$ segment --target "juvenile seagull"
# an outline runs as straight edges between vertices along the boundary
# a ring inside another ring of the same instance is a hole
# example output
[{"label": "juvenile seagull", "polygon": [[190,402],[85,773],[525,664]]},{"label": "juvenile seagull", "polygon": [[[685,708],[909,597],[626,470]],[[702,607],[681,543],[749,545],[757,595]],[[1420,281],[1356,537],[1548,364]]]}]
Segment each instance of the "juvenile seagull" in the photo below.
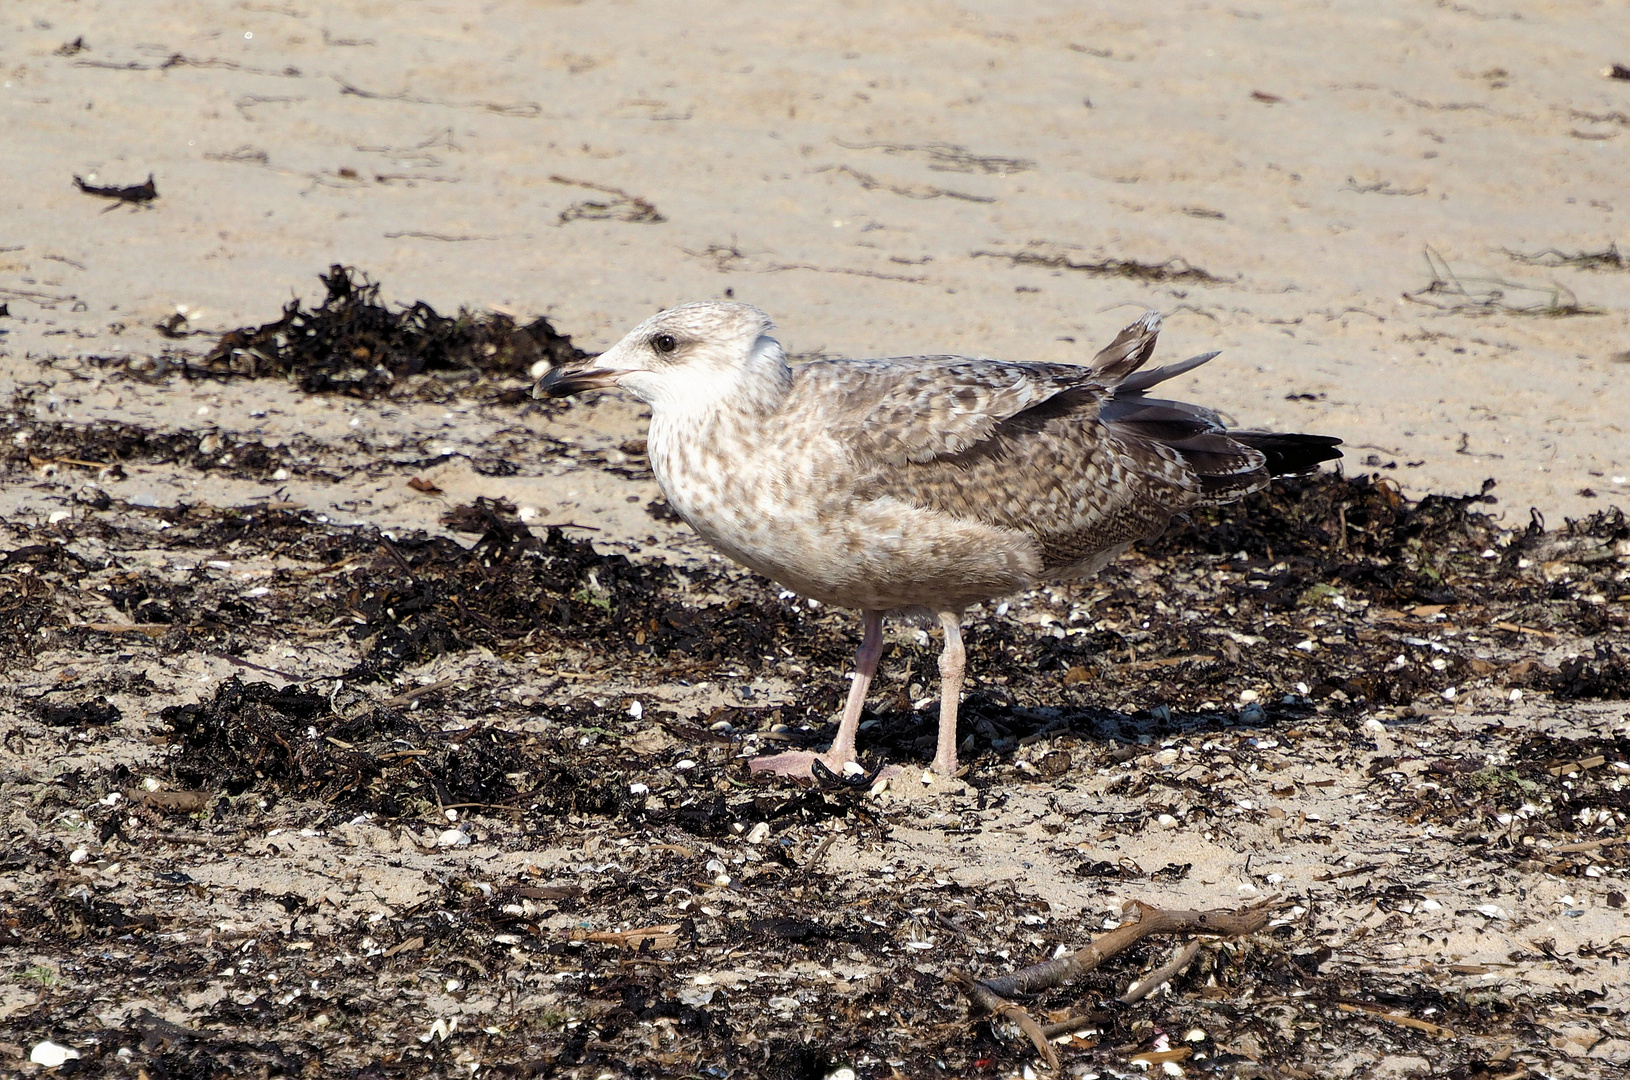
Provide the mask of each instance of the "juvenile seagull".
[{"label": "juvenile seagull", "polygon": [[937,617],[944,630],[939,731],[932,771],[947,777],[957,773],[957,712],[965,665],[960,619],[973,603],[1096,572],[1136,540],[1161,534],[1173,516],[1198,506],[1228,502],[1339,455],[1334,437],[1227,430],[1209,408],[1144,396],[1148,388],[1209,361],[1216,352],[1142,373],[1161,326],[1151,311],[1125,329],[1087,367],[942,356],[818,361],[789,367],[766,314],[745,304],[699,301],[650,317],[598,358],[548,372],[539,390],[558,397],[597,387],[624,389],[651,407],[648,448],[652,469],[672,508],[722,554],[806,597],[862,611],[865,627],[855,676],[834,742],[826,753],[795,752],[753,759],[750,770],[809,778],[817,761],[836,775],[855,760],[858,722],[880,656],[884,613]]}]

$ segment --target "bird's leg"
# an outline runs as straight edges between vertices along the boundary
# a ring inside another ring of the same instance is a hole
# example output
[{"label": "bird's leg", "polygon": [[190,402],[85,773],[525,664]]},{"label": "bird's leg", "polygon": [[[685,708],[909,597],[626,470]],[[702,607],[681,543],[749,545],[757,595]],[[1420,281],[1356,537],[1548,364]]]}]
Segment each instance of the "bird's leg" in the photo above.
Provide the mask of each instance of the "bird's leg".
[{"label": "bird's leg", "polygon": [[940,718],[936,755],[930,770],[942,776],[953,776],[957,771],[957,723],[960,694],[964,676],[966,657],[960,625],[961,613],[953,611],[940,612],[945,641],[939,663],[942,683]]},{"label": "bird's leg", "polygon": [[818,757],[828,770],[841,776],[845,764],[856,760],[855,746],[861,712],[882,652],[882,611],[863,611],[864,629],[862,644],[857,652],[855,674],[836,736],[829,750],[823,754],[799,751],[751,759],[749,766],[751,773],[772,772],[777,774],[805,778],[812,776],[812,764]]}]

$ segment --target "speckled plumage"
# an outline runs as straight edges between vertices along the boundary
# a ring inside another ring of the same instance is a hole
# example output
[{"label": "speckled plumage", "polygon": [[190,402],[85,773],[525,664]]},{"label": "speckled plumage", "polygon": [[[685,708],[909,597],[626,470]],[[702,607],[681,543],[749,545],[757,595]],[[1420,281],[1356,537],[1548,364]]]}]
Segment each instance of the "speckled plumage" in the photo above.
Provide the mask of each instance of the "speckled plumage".
[{"label": "speckled plumage", "polygon": [[[1138,371],[1152,352],[1161,321],[1153,312],[1130,325],[1088,367],[940,356],[821,361],[789,367],[764,313],[742,304],[698,303],[658,313],[582,369],[552,372],[544,384],[554,394],[610,384],[630,391],[652,406],[648,446],[654,472],[673,508],[721,553],[808,597],[868,612],[868,642],[876,613],[900,610],[938,614],[960,663],[960,614],[969,604],[1096,570],[1131,542],[1161,532],[1175,513],[1259,490],[1274,476],[1338,455],[1327,437],[1226,431],[1214,413],[1201,407],[1146,397],[1147,388],[1210,359],[1210,354],[1163,369]],[[942,739],[935,769],[955,770],[955,697],[942,703]],[[832,752],[839,766],[853,759],[851,723],[860,714],[853,693]]]}]

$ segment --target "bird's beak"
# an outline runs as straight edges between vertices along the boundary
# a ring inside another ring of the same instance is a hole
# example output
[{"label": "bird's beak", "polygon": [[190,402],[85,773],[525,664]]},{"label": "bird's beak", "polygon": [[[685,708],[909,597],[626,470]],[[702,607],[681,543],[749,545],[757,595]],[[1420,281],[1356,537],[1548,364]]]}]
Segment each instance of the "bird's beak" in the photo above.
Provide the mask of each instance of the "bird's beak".
[{"label": "bird's beak", "polygon": [[585,390],[615,387],[615,379],[626,372],[590,366],[574,366],[566,365],[553,368],[538,381],[533,392],[533,397],[565,397]]}]

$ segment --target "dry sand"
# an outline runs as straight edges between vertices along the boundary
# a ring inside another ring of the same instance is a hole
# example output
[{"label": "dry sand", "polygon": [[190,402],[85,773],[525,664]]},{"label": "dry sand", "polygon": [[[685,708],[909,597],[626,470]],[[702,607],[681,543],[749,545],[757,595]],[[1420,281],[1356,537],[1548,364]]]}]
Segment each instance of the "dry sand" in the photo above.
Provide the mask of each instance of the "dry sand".
[{"label": "dry sand", "polygon": [[[1611,3],[1332,3],[1319,5],[821,4],[492,4],[10,3],[0,13],[0,192],[0,395],[31,387],[38,416],[316,440],[338,461],[352,445],[442,458],[418,474],[444,488],[445,500],[406,490],[400,474],[260,482],[140,466],[102,484],[113,497],[144,505],[289,499],[353,522],[432,529],[448,503],[495,495],[598,530],[596,546],[696,565],[709,557],[687,532],[644,513],[656,487],[585,464],[525,462],[527,436],[552,434],[604,465],[641,426],[638,409],[612,400],[554,418],[491,409],[305,397],[284,384],[137,379],[155,357],[203,349],[212,337],[168,340],[154,326],[179,311],[198,332],[269,322],[289,296],[319,297],[316,273],[337,262],[362,267],[397,301],[543,315],[592,351],[661,305],[731,295],[769,310],[794,355],[976,352],[1009,359],[1083,360],[1145,306],[1167,312],[1162,356],[1225,351],[1175,392],[1217,406],[1239,424],[1337,434],[1348,442],[1347,470],[1389,475],[1409,494],[1470,492],[1490,476],[1508,527],[1537,507],[1552,524],[1630,499],[1630,273],[1514,259],[1513,255],[1604,253],[1624,237],[1630,83],[1602,77],[1617,10]],[[894,850],[849,849],[843,872],[874,879],[896,861],[933,863],[968,887],[1024,876],[1058,919],[1091,915],[1133,893],[1197,905],[1229,903],[1258,889],[1309,890],[1330,865],[1448,866],[1415,883],[1439,906],[1414,930],[1326,893],[1318,931],[1339,947],[1371,916],[1389,957],[1458,994],[1494,993],[1520,970],[1535,994],[1562,985],[1602,991],[1599,1010],[1539,1017],[1533,1066],[1580,1076],[1630,1061],[1620,960],[1630,923],[1603,899],[1623,877],[1474,879],[1455,870],[1455,843],[1426,829],[1401,838],[1364,813],[1367,742],[1334,788],[1301,786],[1282,806],[1344,828],[1315,855],[1264,825],[1226,842],[1189,829],[1140,835],[1139,864],[1193,863],[1189,880],[1088,898],[1048,853],[1095,842],[1096,826],[1045,839],[1030,823],[1101,791],[1091,772],[1061,795],[1030,789],[958,850],[920,815],[896,824]],[[199,916],[263,931],[277,923],[279,889],[326,897],[331,924],[424,902],[426,874],[510,875],[527,860],[550,871],[576,866],[574,853],[431,854],[359,825],[342,874],[316,836],[194,874],[263,882],[259,900]],[[61,745],[17,711],[35,749],[4,766],[14,792],[71,768],[106,771],[117,757]],[[1615,701],[1587,711],[1545,704],[1519,716],[1536,731],[1624,737],[1628,713]],[[151,667],[165,702],[199,700],[235,668],[207,657]],[[0,516],[34,522],[67,503],[69,477],[44,475],[0,490]],[[145,1007],[185,1024],[234,992],[214,984],[185,999],[127,998],[97,1006],[106,1025]],[[34,823],[19,796],[6,808],[14,842],[81,846],[74,822]],[[478,1024],[497,998],[432,996],[404,1008],[403,1030],[463,1010]],[[160,198],[135,209],[86,197],[70,181],[136,185],[152,173]],[[1499,719],[1464,708],[1426,755],[1474,746]],[[299,643],[256,660],[331,673],[356,660]],[[726,700],[723,690],[628,686],[695,716]],[[1326,1063],[1335,1074],[1415,1069],[1380,1049]],[[469,462],[495,447],[522,460],[519,476],[484,477]],[[119,698],[136,752],[159,704]],[[0,984],[0,1016],[29,1016],[37,1000],[18,982]],[[55,655],[25,673],[28,686],[63,678]],[[350,884],[360,872],[378,886],[360,900]]]}]

